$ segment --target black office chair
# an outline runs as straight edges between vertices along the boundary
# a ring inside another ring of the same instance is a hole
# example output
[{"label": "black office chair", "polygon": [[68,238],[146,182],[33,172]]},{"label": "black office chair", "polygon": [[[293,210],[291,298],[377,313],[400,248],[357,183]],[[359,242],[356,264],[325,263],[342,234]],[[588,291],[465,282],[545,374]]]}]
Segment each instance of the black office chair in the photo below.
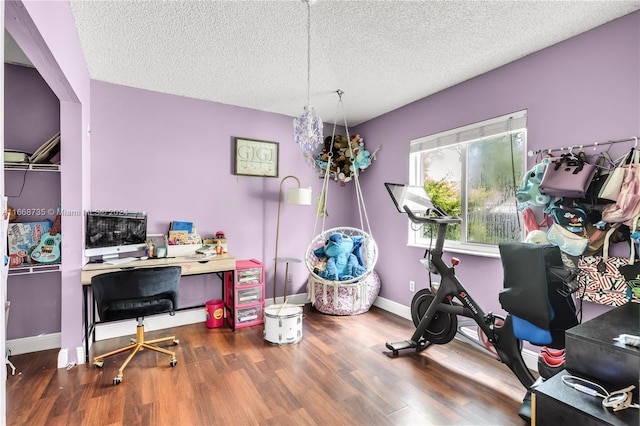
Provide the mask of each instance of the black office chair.
[{"label": "black office chair", "polygon": [[173,315],[178,303],[178,288],[181,275],[181,266],[168,266],[170,267],[139,268],[103,274],[93,277],[91,283],[93,295],[101,322],[136,318],[138,322],[136,339],[128,346],[94,357],[93,363],[100,369],[104,363],[104,358],[127,351],[132,351],[118,371],[118,375],[112,380],[116,385],[122,382],[123,371],[135,354],[144,348],[163,353],[171,357],[170,366],[174,367],[177,363],[175,353],[154,345],[160,342],[171,341],[176,345],[180,342],[173,336],[145,341],[143,320],[144,316],[168,312]]}]

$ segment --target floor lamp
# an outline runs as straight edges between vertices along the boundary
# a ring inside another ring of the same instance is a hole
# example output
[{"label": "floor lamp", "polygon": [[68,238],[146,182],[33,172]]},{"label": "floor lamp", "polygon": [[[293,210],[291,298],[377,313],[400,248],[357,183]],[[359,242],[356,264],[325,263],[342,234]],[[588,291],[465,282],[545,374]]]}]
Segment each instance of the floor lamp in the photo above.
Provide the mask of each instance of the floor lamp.
[{"label": "floor lamp", "polygon": [[289,258],[278,258],[278,247],[280,223],[280,218],[281,206],[283,198],[283,184],[289,179],[293,179],[297,182],[297,187],[287,188],[285,200],[287,204],[304,205],[312,205],[312,193],[311,188],[301,188],[299,179],[294,176],[290,175],[283,178],[280,183],[277,217],[276,240],[275,251],[274,282],[274,304],[276,301],[277,267],[278,263],[281,262],[286,263],[284,290],[284,300],[286,303],[287,290],[288,268],[290,262],[300,263],[301,259]]}]

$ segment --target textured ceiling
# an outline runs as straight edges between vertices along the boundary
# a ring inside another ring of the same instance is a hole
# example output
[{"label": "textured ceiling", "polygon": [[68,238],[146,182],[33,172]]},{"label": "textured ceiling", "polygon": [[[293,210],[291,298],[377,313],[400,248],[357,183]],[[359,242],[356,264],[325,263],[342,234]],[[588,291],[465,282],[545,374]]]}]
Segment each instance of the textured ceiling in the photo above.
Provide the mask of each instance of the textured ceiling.
[{"label": "textured ceiling", "polygon": [[[640,0],[628,1],[348,1],[320,0],[311,5],[311,42],[310,92],[311,102],[325,122],[334,122],[338,89],[344,90],[345,111],[351,126],[363,122],[510,62],[639,9]],[[71,6],[92,79],[293,116],[299,115],[307,101],[307,3],[299,0],[261,1],[110,1],[71,0]]]}]

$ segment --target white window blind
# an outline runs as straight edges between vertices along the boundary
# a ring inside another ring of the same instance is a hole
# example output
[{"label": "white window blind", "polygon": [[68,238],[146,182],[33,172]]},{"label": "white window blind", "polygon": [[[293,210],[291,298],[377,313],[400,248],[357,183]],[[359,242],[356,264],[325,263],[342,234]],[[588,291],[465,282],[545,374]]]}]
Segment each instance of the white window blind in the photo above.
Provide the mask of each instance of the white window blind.
[{"label": "white window blind", "polygon": [[410,153],[413,153],[475,140],[505,133],[519,129],[526,128],[527,111],[524,110],[493,118],[488,120],[484,120],[481,125],[476,123],[412,140],[410,143]]}]

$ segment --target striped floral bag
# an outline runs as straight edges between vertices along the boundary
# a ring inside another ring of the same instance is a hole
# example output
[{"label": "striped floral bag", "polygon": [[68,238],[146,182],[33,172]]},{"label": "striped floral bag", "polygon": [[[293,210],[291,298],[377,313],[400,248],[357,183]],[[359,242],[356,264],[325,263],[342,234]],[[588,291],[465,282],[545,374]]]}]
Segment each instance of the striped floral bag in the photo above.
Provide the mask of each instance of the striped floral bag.
[{"label": "striped floral bag", "polygon": [[632,292],[631,288],[627,285],[627,281],[620,271],[620,268],[634,264],[635,254],[634,244],[631,244],[631,254],[629,258],[608,256],[609,243],[611,235],[617,229],[613,226],[607,233],[603,248],[603,256],[583,256],[579,258],[578,263],[579,270],[578,279],[583,287],[582,292],[578,291],[577,295],[584,300],[606,305],[615,306],[620,306],[630,301],[640,303],[640,299]]}]

